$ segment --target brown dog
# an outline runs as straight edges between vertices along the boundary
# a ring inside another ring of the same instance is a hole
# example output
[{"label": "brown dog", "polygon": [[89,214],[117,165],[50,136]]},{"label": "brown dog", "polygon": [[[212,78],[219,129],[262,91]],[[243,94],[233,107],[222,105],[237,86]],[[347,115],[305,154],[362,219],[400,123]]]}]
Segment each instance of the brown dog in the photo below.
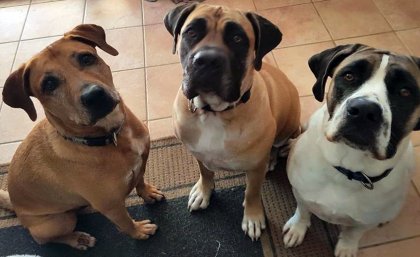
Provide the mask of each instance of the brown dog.
[{"label": "brown dog", "polygon": [[[247,180],[244,204],[244,215],[241,228],[253,239],[258,239],[266,225],[261,198],[261,188],[266,172],[269,168],[270,154],[273,144],[278,147],[284,145],[289,139],[297,136],[300,131],[300,109],[298,93],[295,87],[281,71],[267,64],[262,64],[262,58],[280,43],[282,35],[278,28],[268,20],[254,13],[248,13],[217,6],[191,4],[178,7],[168,13],[164,20],[168,30],[174,37],[175,45],[180,35],[180,57],[184,72],[184,77],[174,104],[173,116],[176,135],[198,160],[201,176],[191,191],[188,206],[191,211],[207,208],[214,185],[214,170],[245,171]],[[277,155],[273,154],[272,160],[276,161]]]},{"label": "brown dog", "polygon": [[[153,186],[144,182],[144,173],[149,151],[149,135],[147,129],[124,104],[114,86],[110,69],[98,55],[94,47],[97,46],[111,55],[117,55],[118,51],[106,43],[104,29],[95,25],[80,25],[46,48],[10,75],[5,84],[3,95],[4,102],[12,107],[24,109],[33,121],[37,116],[30,96],[36,97],[44,107],[46,118],[37,125],[18,148],[11,162],[8,179],[8,189],[12,206],[23,226],[27,227],[35,240],[41,244],[49,242],[63,243],[82,250],[95,245],[95,238],[86,233],[75,231],[76,217],[75,211],[81,207],[90,205],[116,224],[119,229],[136,239],[146,239],[156,231],[157,227],[148,220],[136,222],[129,215],[125,207],[124,200],[131,190],[135,187],[139,196],[147,202],[160,201],[164,195]],[[0,195],[0,201],[6,207],[10,207],[7,194],[4,190]]]}]

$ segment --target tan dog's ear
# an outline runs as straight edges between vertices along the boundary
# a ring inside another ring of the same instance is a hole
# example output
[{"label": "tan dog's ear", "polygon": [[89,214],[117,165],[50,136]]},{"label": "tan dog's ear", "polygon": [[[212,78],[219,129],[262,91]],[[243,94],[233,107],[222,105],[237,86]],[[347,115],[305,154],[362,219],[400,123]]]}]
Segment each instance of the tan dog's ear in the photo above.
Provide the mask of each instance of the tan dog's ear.
[{"label": "tan dog's ear", "polygon": [[328,76],[332,76],[334,69],[347,57],[358,51],[358,50],[367,46],[360,44],[349,44],[347,45],[340,45],[336,47],[328,49],[311,57],[308,62],[310,68],[313,73],[317,79],[312,89],[314,96],[318,101],[322,102],[324,98],[325,90],[325,86]]},{"label": "tan dog's ear", "polygon": [[64,34],[64,37],[67,37],[71,39],[77,40],[82,42],[93,46],[97,46],[101,49],[109,54],[114,56],[118,55],[118,51],[106,42],[106,37],[105,32],[103,28],[94,24],[83,24],[76,27],[72,30]]},{"label": "tan dog's ear", "polygon": [[254,68],[258,71],[261,69],[263,57],[273,49],[281,42],[282,38],[282,34],[278,27],[265,18],[254,13],[249,12],[245,14],[251,23],[254,31],[255,37],[255,53]]},{"label": "tan dog's ear", "polygon": [[170,11],[165,15],[164,22],[165,26],[169,33],[173,36],[174,40],[173,48],[172,53],[175,54],[176,52],[176,48],[178,37],[178,36],[183,25],[189,15],[196,7],[197,3],[191,3],[189,4],[182,5],[176,7]]},{"label": "tan dog's ear", "polygon": [[8,105],[14,108],[21,108],[26,111],[32,121],[36,121],[37,115],[36,110],[32,101],[30,98],[31,93],[29,83],[29,76],[30,72],[29,68],[26,68],[26,65],[22,65],[19,69],[13,72],[7,79],[4,86],[2,94],[3,96],[3,101]]}]

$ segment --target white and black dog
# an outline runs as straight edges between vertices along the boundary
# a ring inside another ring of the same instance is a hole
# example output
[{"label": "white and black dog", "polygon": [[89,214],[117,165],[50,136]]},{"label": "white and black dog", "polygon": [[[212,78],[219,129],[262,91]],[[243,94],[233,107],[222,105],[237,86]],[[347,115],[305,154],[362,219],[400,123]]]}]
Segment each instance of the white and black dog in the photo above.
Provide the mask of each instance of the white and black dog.
[{"label": "white and black dog", "polygon": [[396,217],[404,201],[414,166],[414,157],[409,135],[411,131],[420,129],[420,58],[400,55],[358,44],[337,46],[310,57],[309,65],[317,80],[313,88],[314,97],[319,101],[324,100],[325,86],[328,77],[332,78],[326,104],[314,113],[310,119],[307,130],[300,136],[291,151],[288,162],[287,172],[297,203],[296,213],[287,222],[284,227],[284,243],[286,247],[296,246],[301,243],[310,224],[311,213],[328,222],[341,225],[341,231],[335,251],[335,256],[343,257],[356,256],[360,239],[367,230]]}]

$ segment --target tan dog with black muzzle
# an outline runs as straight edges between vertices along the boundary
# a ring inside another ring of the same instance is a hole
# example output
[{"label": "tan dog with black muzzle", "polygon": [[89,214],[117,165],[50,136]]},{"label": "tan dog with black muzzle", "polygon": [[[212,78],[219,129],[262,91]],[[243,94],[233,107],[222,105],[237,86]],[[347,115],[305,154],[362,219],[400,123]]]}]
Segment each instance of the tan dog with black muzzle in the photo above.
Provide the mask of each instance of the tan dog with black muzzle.
[{"label": "tan dog with black muzzle", "polygon": [[[297,90],[281,71],[261,61],[264,56],[280,43],[282,35],[278,28],[266,19],[254,13],[248,13],[217,6],[191,4],[177,7],[165,16],[165,24],[169,32],[174,36],[175,46],[180,35],[180,56],[184,74],[183,80],[174,104],[173,116],[176,135],[197,159],[200,167],[200,178],[191,191],[188,206],[191,211],[207,208],[214,185],[214,170],[245,171],[247,184],[244,202],[244,215],[241,228],[254,240],[259,238],[266,225],[261,198],[261,187],[270,163],[270,152],[273,145],[279,147],[287,143],[288,139],[298,136],[300,129],[300,108]],[[272,159],[274,164],[277,157],[275,153]]]},{"label": "tan dog with black muzzle", "polygon": [[135,187],[139,196],[147,202],[154,202],[163,199],[163,194],[153,186],[143,182],[150,141],[147,129],[124,104],[114,86],[109,66],[97,55],[95,45],[112,55],[117,55],[118,51],[106,43],[104,29],[95,25],[80,25],[43,50],[10,75],[5,84],[3,95],[4,102],[12,107],[24,109],[32,120],[36,120],[37,114],[30,96],[36,97],[43,106],[46,116],[30,133],[17,150],[10,165],[8,180],[9,197],[6,191],[0,191],[0,204],[4,207],[13,208],[23,226],[27,227],[35,240],[41,244],[49,242],[63,243],[82,250],[95,245],[95,238],[86,233],[74,231],[76,223],[76,210],[84,206],[90,205],[111,220],[122,231],[137,239],[146,239],[156,231],[157,227],[148,220],[133,221],[126,209],[124,202],[127,195]]}]

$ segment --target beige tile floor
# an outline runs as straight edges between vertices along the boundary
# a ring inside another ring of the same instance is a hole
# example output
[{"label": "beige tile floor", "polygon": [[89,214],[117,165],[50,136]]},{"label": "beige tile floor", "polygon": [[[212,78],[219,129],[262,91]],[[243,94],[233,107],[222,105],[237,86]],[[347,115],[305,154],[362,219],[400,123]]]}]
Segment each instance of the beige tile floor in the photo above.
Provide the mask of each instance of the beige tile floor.
[{"label": "beige tile floor", "polygon": [[[109,43],[119,50],[120,56],[113,57],[101,52],[101,56],[109,63],[113,72],[116,86],[134,113],[149,126],[152,140],[172,134],[171,115],[171,106],[181,80],[181,69],[177,56],[171,55],[172,39],[162,24],[164,14],[175,5],[169,0],[159,0],[154,3],[137,0],[0,0],[0,90],[9,73],[18,67],[35,53],[56,39],[66,31],[81,23],[97,23],[106,29]],[[300,94],[303,114],[302,121],[307,120],[311,113],[321,105],[311,95],[311,89],[314,79],[306,64],[310,56],[324,49],[339,44],[359,42],[402,53],[420,56],[420,0],[235,0],[206,0],[212,4],[223,4],[240,9],[255,11],[271,20],[278,25],[284,34],[283,41],[269,56],[267,60],[282,69],[296,85]],[[420,256],[420,172],[416,173],[407,198],[407,202],[401,214],[394,222],[368,233],[363,241],[361,256],[402,257]],[[22,110],[10,108],[0,101],[0,164],[9,162],[16,148],[34,125]],[[413,142],[416,147],[416,158],[420,166],[420,132],[413,135]],[[41,106],[36,102],[39,118],[43,118]]]}]

